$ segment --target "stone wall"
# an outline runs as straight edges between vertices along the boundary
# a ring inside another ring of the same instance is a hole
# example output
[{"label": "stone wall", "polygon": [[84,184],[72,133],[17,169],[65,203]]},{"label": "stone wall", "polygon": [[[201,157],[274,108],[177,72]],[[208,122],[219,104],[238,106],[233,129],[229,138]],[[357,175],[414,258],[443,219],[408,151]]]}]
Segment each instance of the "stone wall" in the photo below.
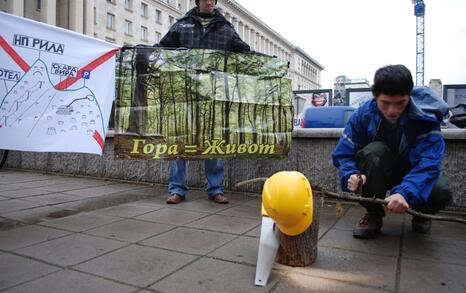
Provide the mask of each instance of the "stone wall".
[{"label": "stone wall", "polygon": [[[289,170],[297,170],[306,175],[310,182],[332,191],[338,191],[339,187],[337,170],[333,166],[331,162],[331,154],[341,133],[342,129],[300,129],[294,131],[292,146],[288,158],[284,160],[232,160],[226,161],[225,168],[224,187],[228,190],[238,190],[252,192],[260,192],[262,184],[258,183],[252,183],[240,188],[234,187],[237,182],[260,177],[268,177],[278,171]],[[139,181],[163,184],[168,184],[168,161],[128,161],[114,160],[113,145],[113,140],[110,136],[106,141],[106,148],[102,157],[88,154],[20,152],[14,151],[10,153],[5,167],[86,176],[112,178],[135,181]],[[460,129],[443,131],[447,146],[443,169],[450,181],[454,195],[452,206],[466,208],[466,182],[464,178],[466,174],[466,130]],[[203,187],[205,180],[202,161],[189,161],[188,166],[188,186]]]}]

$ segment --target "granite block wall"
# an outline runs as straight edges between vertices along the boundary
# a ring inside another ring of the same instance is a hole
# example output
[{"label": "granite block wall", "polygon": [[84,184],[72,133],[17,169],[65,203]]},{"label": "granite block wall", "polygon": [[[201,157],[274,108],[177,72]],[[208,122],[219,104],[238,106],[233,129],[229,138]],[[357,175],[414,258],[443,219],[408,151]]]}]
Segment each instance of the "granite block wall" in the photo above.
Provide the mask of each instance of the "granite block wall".
[{"label": "granite block wall", "polygon": [[[252,192],[261,192],[262,183],[252,183],[238,188],[234,185],[241,181],[261,177],[268,177],[276,172],[286,170],[296,170],[302,172],[313,185],[318,185],[332,191],[339,191],[338,173],[331,163],[331,153],[341,134],[341,130],[309,131],[308,129],[292,133],[294,137],[288,158],[283,160],[228,160],[225,164],[225,170],[224,185],[225,189]],[[169,172],[167,161],[123,161],[114,159],[113,146],[113,138],[107,138],[103,156],[69,153],[40,153],[11,151],[5,167],[73,175],[110,178],[164,184],[168,184]],[[446,135],[446,155],[444,160],[443,169],[449,180],[454,193],[452,206],[466,208],[466,132],[458,136]],[[189,161],[188,166],[188,186],[203,187],[205,183],[204,168],[203,161]]]}]

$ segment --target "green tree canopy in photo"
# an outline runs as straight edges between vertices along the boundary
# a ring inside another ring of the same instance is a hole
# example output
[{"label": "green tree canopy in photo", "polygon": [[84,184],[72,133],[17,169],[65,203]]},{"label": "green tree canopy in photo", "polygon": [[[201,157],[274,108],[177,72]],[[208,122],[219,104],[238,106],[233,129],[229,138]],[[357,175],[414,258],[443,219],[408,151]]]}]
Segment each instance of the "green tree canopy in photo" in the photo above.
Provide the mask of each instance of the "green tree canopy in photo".
[{"label": "green tree canopy in photo", "polygon": [[221,158],[281,158],[287,155],[291,141],[293,110],[291,80],[286,77],[288,73],[288,63],[273,57],[257,54],[245,54],[203,49],[170,50],[151,47],[137,47],[132,49],[125,49],[120,54],[117,69],[117,98],[115,116],[115,147],[117,157],[127,159],[171,159],[175,158],[192,159]]}]

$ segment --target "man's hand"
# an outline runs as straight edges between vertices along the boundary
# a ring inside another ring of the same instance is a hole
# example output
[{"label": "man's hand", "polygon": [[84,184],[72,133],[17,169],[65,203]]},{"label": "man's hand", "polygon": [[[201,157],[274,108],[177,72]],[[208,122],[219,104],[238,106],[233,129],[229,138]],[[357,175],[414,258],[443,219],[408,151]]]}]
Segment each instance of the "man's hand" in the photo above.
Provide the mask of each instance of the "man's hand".
[{"label": "man's hand", "polygon": [[358,174],[354,174],[349,177],[347,185],[348,190],[349,190],[352,192],[357,192],[360,184],[365,184],[367,179],[365,175]]},{"label": "man's hand", "polygon": [[388,201],[388,203],[385,207],[385,210],[394,213],[399,213],[397,214],[404,213],[409,207],[409,206],[405,199],[401,194],[398,193],[390,195],[390,196],[384,199]]}]

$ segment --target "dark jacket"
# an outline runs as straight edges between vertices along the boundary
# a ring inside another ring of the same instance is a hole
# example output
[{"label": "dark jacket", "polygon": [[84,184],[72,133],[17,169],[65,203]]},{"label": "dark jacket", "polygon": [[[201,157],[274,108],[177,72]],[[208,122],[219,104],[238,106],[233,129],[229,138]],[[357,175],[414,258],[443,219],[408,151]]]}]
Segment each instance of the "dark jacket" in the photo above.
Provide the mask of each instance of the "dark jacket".
[{"label": "dark jacket", "polygon": [[[441,164],[445,150],[445,143],[440,128],[440,123],[448,110],[447,104],[435,95],[433,91],[425,87],[419,87],[413,89],[408,108],[400,118],[400,125],[405,139],[400,147],[401,159],[410,163],[411,169],[404,177],[401,183],[391,189],[391,194],[398,193],[403,195],[409,204],[418,204],[426,203],[441,170]],[[340,182],[343,190],[347,191],[347,182],[350,176],[358,172],[355,160],[356,152],[376,139],[378,126],[381,122],[383,116],[378,109],[374,98],[358,108],[349,121],[332,155],[334,165],[339,168]]]},{"label": "dark jacket", "polygon": [[197,14],[198,8],[196,7],[186,13],[186,15],[180,19],[172,26],[168,32],[156,46],[170,48],[208,49],[227,51],[242,53],[246,53],[250,51],[250,47],[244,42],[240,38],[234,29],[233,25],[229,22],[215,9],[214,12],[214,20],[204,29],[201,23],[198,19]]}]

